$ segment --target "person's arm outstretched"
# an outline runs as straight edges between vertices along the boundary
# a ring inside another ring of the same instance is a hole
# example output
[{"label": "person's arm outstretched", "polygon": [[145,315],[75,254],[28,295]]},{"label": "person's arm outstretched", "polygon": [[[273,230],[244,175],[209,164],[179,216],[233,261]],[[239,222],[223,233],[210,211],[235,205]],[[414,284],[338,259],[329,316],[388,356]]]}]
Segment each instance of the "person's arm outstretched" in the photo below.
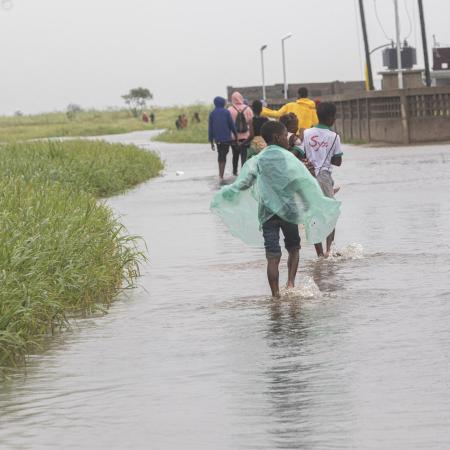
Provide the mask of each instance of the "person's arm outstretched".
[{"label": "person's arm outstretched", "polygon": [[273,110],[269,108],[265,107],[264,106],[261,115],[265,117],[278,118],[287,113],[287,104],[286,104],[278,110]]}]

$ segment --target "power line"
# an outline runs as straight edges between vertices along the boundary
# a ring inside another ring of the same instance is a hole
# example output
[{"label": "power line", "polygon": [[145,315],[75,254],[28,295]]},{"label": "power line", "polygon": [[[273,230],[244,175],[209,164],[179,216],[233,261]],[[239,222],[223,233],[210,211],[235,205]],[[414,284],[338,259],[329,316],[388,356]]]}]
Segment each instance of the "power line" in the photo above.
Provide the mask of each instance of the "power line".
[{"label": "power line", "polygon": [[408,34],[405,38],[405,40],[408,40],[412,33],[412,22],[411,15],[408,8],[407,4],[407,0],[404,0],[404,6],[407,14],[409,25],[409,30]]},{"label": "power line", "polygon": [[388,41],[392,41],[392,38],[389,37],[386,32],[382,24],[378,14],[377,5],[376,0],[372,0],[374,1],[374,5],[375,15],[378,23],[380,27],[380,28]]}]

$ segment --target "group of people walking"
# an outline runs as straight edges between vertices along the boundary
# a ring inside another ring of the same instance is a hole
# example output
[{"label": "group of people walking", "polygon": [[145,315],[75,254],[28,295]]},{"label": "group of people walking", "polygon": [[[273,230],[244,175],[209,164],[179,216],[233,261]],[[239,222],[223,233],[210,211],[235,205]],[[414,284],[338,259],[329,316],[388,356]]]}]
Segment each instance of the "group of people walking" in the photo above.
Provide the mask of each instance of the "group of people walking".
[{"label": "group of people walking", "polygon": [[[308,239],[314,244],[318,257],[329,257],[335,236],[335,226],[339,213],[339,202],[333,199],[336,191],[332,177],[332,166],[341,166],[343,155],[339,135],[332,130],[336,117],[336,106],[332,103],[324,102],[317,104],[309,98],[307,88],[299,88],[297,101],[288,103],[278,110],[272,110],[266,107],[257,99],[249,106],[239,92],[233,93],[230,105],[226,108],[226,99],[219,97],[214,98],[215,109],[209,115],[209,139],[212,149],[218,152],[219,178],[223,181],[228,151],[232,149],[233,175],[238,176],[239,159],[241,163],[241,173],[231,185],[225,187],[216,195],[212,205],[213,211],[217,212],[227,224],[236,223],[240,226],[246,226],[230,220],[228,216],[235,214],[247,215],[251,197],[258,203],[259,226],[262,231],[267,259],[267,274],[273,297],[279,296],[279,266],[281,254],[279,235],[281,230],[285,239],[285,246],[288,252],[288,288],[293,288],[299,260],[300,238],[298,224],[304,224]],[[247,190],[252,192],[252,197],[244,196]],[[239,230],[235,229],[234,234],[239,235]]]}]

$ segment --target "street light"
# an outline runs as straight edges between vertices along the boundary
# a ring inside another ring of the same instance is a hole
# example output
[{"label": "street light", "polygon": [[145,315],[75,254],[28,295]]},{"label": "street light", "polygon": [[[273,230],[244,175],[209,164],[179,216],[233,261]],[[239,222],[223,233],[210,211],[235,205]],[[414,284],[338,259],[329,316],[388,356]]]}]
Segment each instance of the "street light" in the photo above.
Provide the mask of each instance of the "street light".
[{"label": "street light", "polygon": [[267,48],[267,44],[263,44],[260,49],[261,57],[261,61],[262,81],[262,97],[265,102],[266,99],[266,91],[265,80],[264,61],[263,51]]},{"label": "street light", "polygon": [[286,35],[281,39],[282,48],[282,52],[283,70],[284,90],[284,98],[288,100],[288,89],[286,75],[286,68],[285,53],[285,49],[284,42],[291,37],[292,37],[292,33],[290,33]]}]

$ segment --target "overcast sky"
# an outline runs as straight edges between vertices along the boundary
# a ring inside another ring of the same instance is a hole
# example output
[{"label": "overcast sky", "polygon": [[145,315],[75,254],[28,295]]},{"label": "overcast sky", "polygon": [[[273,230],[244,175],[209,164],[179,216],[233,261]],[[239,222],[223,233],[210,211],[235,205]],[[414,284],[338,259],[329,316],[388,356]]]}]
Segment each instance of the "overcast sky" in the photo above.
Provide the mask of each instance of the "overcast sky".
[{"label": "overcast sky", "polygon": [[[363,53],[357,0],[285,0],[281,2],[270,0],[162,0],[0,0],[0,53],[1,59],[0,114],[10,114],[17,110],[29,113],[64,109],[71,101],[85,107],[122,106],[121,95],[133,87],[144,86],[154,92],[154,105],[188,104],[196,101],[209,102],[216,95],[225,95],[226,85],[252,85],[261,83],[259,47],[266,42],[266,84],[282,83],[281,37],[290,31],[295,35],[286,42],[288,82],[304,82],[363,79]],[[450,44],[450,30],[448,23],[450,0],[424,0],[429,44],[431,48],[433,33],[441,44]],[[419,65],[423,64],[416,0],[400,0],[402,37],[409,35],[410,44],[417,45]],[[387,41],[376,19],[373,0],[365,0],[370,42],[372,48]],[[376,0],[380,19],[388,36],[395,38],[393,0]],[[374,72],[381,70],[381,51],[373,55]],[[410,27],[405,5],[413,19]]]}]

